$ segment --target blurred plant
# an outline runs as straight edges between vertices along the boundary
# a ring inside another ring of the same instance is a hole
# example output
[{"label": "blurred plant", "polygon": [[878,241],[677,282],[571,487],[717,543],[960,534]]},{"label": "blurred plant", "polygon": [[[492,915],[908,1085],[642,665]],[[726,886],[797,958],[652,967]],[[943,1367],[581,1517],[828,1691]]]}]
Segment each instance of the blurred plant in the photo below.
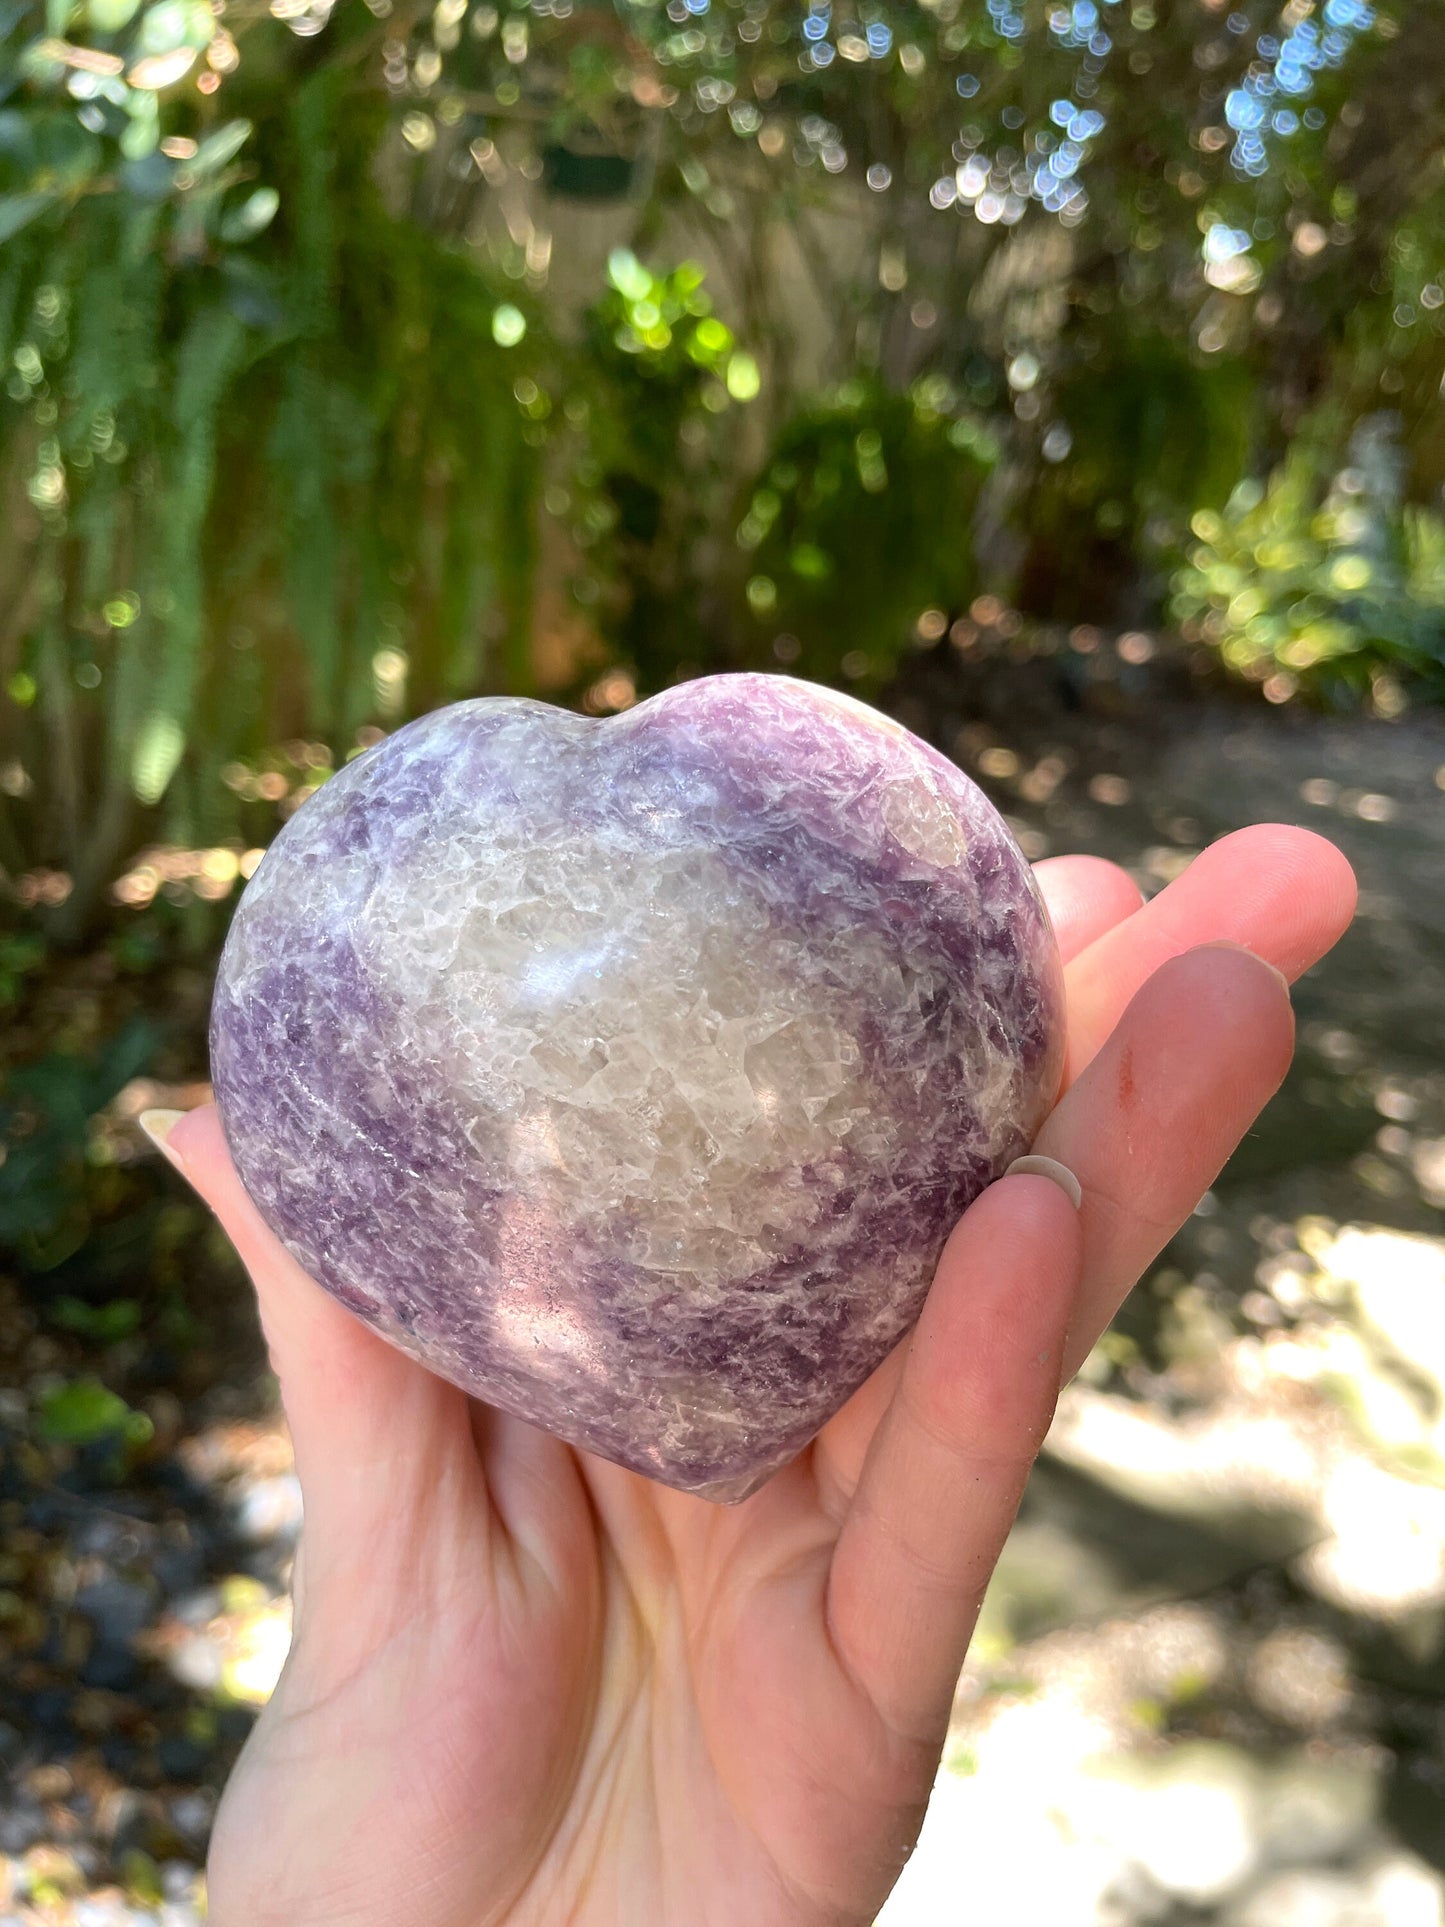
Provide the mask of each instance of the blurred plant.
[{"label": "blurred plant", "polygon": [[[1184,336],[1116,324],[1108,329],[1077,328],[1069,368],[1054,381],[1047,416],[1037,418],[1038,456],[1022,520],[1028,539],[1020,571],[1020,600],[1036,616],[1127,623],[1151,620],[1162,580],[1179,560],[1195,510],[1221,507],[1247,465],[1262,403],[1248,370],[1239,362],[1201,357]],[[1021,399],[1036,392],[1039,360],[1024,350],[1008,366],[1009,383]]]},{"label": "blurred plant", "polygon": [[[738,346],[731,330],[712,313],[712,301],[703,288],[704,271],[694,263],[684,263],[670,272],[653,273],[628,249],[613,250],[608,263],[609,288],[589,312],[597,364],[616,378],[627,367],[635,368],[644,382],[677,394],[668,407],[668,416],[700,404],[719,414],[730,399],[747,402],[758,394],[759,378],[756,361]],[[649,433],[649,422],[627,424],[640,440]]]},{"label": "blurred plant", "polygon": [[147,1066],[160,1040],[156,1027],[143,1019],[127,1023],[95,1053],[84,1055],[58,1049],[8,1072],[0,1089],[0,1246],[14,1252],[24,1270],[35,1273],[54,1272],[92,1237],[112,1200],[107,1200],[92,1158],[94,1119],[119,1090]]},{"label": "blurred plant", "polygon": [[1393,416],[1376,415],[1355,427],[1348,464],[1322,485],[1319,450],[1302,440],[1266,485],[1243,483],[1221,512],[1202,511],[1193,518],[1197,544],[1175,584],[1175,617],[1218,647],[1231,668],[1264,683],[1267,696],[1282,701],[1301,688],[1337,701],[1372,693],[1377,707],[1387,714],[1399,711],[1407,678],[1445,696],[1445,520],[1402,501],[1403,465]]},{"label": "blurred plant", "polygon": [[[1353,424],[1386,403],[1401,415],[1401,540],[1427,551],[1421,509],[1445,478],[1438,398],[1445,369],[1445,11],[1425,0],[1243,0],[1231,10],[1119,0],[821,0],[615,0],[615,4],[290,0],[225,12],[198,0],[9,0],[0,15],[0,862],[18,903],[72,942],[104,914],[107,888],[142,839],[243,851],[275,824],[220,778],[289,738],[320,741],[334,767],[363,726],[387,725],[451,695],[542,686],[575,694],[610,649],[644,690],[692,669],[798,649],[811,673],[876,681],[922,596],[946,604],[975,582],[1037,614],[1149,620],[1187,516],[1216,509],[1240,474],[1269,474],[1303,423],[1337,422],[1336,468]],[[941,460],[949,429],[923,430],[912,402],[932,382],[999,453],[980,515],[976,447]],[[1372,615],[1358,646],[1413,674],[1423,650]],[[568,579],[575,606],[546,615],[577,644],[547,652],[537,605]],[[829,419],[838,391],[876,396],[879,421]],[[605,293],[577,265],[600,237],[613,266]],[[870,489],[859,441],[877,435],[887,489]],[[736,544],[776,494],[776,526]]]},{"label": "blurred plant", "polygon": [[585,355],[571,371],[574,385],[568,406],[582,434],[566,475],[573,495],[571,522],[574,539],[588,560],[598,628],[646,688],[663,686],[684,662],[696,670],[725,666],[731,645],[708,593],[709,536],[727,508],[740,432],[737,408],[756,400],[761,381],[757,362],[714,310],[701,267],[689,261],[663,272],[647,268],[630,249],[617,248],[608,257],[608,287],[584,315]]},{"label": "blurred plant", "polygon": [[42,1396],[37,1434],[47,1443],[87,1446],[109,1444],[120,1448],[142,1446],[153,1434],[152,1421],[91,1375],[57,1385]]},{"label": "blurred plant", "polygon": [[946,614],[958,613],[978,588],[978,568],[970,533],[983,483],[998,456],[997,444],[941,377],[927,377],[899,396],[876,382],[853,382],[785,427],[748,502],[736,537],[749,566],[744,595],[754,625],[773,638],[775,658],[803,675],[873,690],[887,678],[923,619],[938,640]]},{"label": "blurred plant", "polygon": [[[332,60],[308,75],[305,44],[273,21],[238,78],[239,44],[194,0],[163,0],[148,9],[90,7],[86,46],[35,33],[34,8],[8,10],[0,52],[5,88],[26,104],[0,114],[0,310],[0,351],[11,374],[0,407],[0,582],[10,590],[0,628],[0,673],[10,700],[0,721],[0,758],[10,748],[0,862],[13,872],[51,864],[62,883],[48,907],[53,933],[69,939],[93,918],[120,857],[164,799],[163,831],[183,841],[230,825],[221,767],[306,723],[336,734],[488,680],[526,686],[536,426],[518,397],[528,321],[475,263],[387,212],[372,172],[386,115],[373,93],[348,86],[348,62],[367,56],[372,28],[339,28]],[[255,116],[222,116],[207,78],[255,107]],[[173,90],[205,51],[206,64],[183,100]]]},{"label": "blurred plant", "polygon": [[105,1346],[119,1342],[133,1335],[141,1323],[141,1306],[134,1298],[113,1298],[100,1305],[91,1305],[78,1298],[63,1294],[50,1307],[50,1318],[57,1327],[75,1334],[98,1346]]},{"label": "blurred plant", "polygon": [[25,982],[41,969],[47,958],[47,946],[32,932],[0,938],[0,1011],[12,1006],[19,1001]]}]

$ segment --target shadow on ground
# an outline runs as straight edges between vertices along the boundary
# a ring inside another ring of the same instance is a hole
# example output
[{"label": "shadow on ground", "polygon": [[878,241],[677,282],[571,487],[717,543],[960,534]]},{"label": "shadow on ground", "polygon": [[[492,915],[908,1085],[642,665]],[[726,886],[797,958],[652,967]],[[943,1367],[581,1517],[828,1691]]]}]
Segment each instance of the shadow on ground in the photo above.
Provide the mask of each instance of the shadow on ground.
[{"label": "shadow on ground", "polygon": [[1296,988],[1299,1054],[1285,1088],[1069,1390],[990,1596],[956,1709],[952,1747],[920,1849],[882,1920],[889,1927],[1042,1919],[1055,1926],[1440,1927],[1445,1923],[1445,1103],[1445,730],[1439,718],[1325,718],[1197,691],[1184,664],[1130,665],[1088,631],[1083,651],[920,657],[894,692],[894,711],[953,755],[991,792],[1034,857],[1080,848],[1121,861],[1152,894],[1216,837],[1255,820],[1294,821],[1334,838],[1357,867],[1361,916],[1337,952]]}]

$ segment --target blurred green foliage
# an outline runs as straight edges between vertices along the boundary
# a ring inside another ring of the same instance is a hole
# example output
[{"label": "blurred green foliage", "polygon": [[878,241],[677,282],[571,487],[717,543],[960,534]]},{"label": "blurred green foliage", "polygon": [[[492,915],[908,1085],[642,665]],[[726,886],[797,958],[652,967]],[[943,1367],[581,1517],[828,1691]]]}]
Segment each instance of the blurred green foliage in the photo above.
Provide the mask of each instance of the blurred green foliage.
[{"label": "blurred green foliage", "polygon": [[[683,673],[763,662],[875,691],[925,621],[948,624],[983,592],[1038,620],[1135,626],[1173,620],[1280,700],[1299,692],[1396,708],[1445,682],[1440,580],[1445,445],[1445,13],[1433,1],[881,0],[270,0],[4,0],[0,5],[0,869],[15,906],[63,945],[159,893],[197,909],[187,940],[203,951],[244,851],[373,729],[468,692],[526,691],[613,709]],[[20,996],[29,965],[0,954],[0,999]],[[163,876],[146,847],[191,851],[196,869]]]},{"label": "blurred green foliage", "polygon": [[54,1273],[95,1236],[108,1212],[104,1186],[97,1183],[95,1119],[116,1094],[151,1062],[159,1039],[157,1027],[144,1020],[131,1020],[94,1051],[57,1048],[8,1072],[0,1086],[0,1246],[13,1251],[27,1273]]},{"label": "blurred green foliage", "polygon": [[152,1436],[152,1423],[144,1413],[131,1408],[124,1400],[91,1375],[61,1384],[44,1395],[40,1405],[39,1436],[47,1442],[81,1446],[109,1443],[133,1446],[143,1444]]},{"label": "blurred green foliage", "polygon": [[1402,681],[1438,677],[1445,662],[1445,525],[1438,516],[1401,500],[1401,468],[1390,419],[1372,418],[1356,427],[1351,461],[1323,485],[1318,458],[1306,444],[1297,446],[1265,487],[1251,480],[1238,485],[1220,514],[1202,509],[1193,520],[1197,544],[1178,579],[1174,607],[1183,620],[1219,646],[1227,663],[1247,674],[1267,665],[1273,695],[1288,697],[1301,685],[1338,698],[1373,694],[1388,713],[1401,699]]},{"label": "blurred green foliage", "polygon": [[[795,417],[778,436],[770,462],[750,496],[736,538],[752,565],[744,594],[760,633],[781,636],[780,658],[800,674],[829,681],[840,667],[854,685],[876,685],[892,667],[900,637],[906,637],[922,611],[964,609],[982,585],[971,543],[959,538],[971,525],[982,487],[1000,452],[988,430],[960,409],[949,383],[937,376],[921,378],[903,395],[891,393],[880,383],[855,381]],[[838,664],[838,637],[853,639],[854,649]]]}]

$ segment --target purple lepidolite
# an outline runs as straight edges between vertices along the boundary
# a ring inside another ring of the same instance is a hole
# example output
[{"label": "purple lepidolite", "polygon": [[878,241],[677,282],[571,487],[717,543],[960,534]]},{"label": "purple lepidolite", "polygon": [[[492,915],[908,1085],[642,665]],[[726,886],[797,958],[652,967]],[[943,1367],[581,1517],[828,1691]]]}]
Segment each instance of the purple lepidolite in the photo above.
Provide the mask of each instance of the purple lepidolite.
[{"label": "purple lepidolite", "polygon": [[803,1447],[915,1320],[947,1232],[969,1201],[1027,1147],[1054,1095],[1062,1056],[1061,963],[1029,866],[989,802],[958,769],[899,726],[847,697],[788,678],[737,674],[688,682],[606,722],[511,698],[465,701],[406,727],[341,770],[283,829],[244,894],[220,965],[211,1051],[220,1115],[243,1182],[282,1241],[327,1290],[382,1334],[473,1394],[636,1471],[712,1498],[742,1498]]}]

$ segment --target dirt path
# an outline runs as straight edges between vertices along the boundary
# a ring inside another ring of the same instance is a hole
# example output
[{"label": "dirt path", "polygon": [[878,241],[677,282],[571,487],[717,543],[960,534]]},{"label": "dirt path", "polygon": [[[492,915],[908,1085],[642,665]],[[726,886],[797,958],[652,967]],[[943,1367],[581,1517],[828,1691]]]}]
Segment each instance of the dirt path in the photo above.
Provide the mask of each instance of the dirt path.
[{"label": "dirt path", "polygon": [[974,667],[930,656],[910,666],[897,708],[984,782],[1036,857],[1076,848],[1115,858],[1153,892],[1218,835],[1259,820],[1298,822],[1334,838],[1358,869],[1360,918],[1335,954],[1296,988],[1301,1048],[1286,1087],[1067,1396],[994,1588],[957,1708],[954,1745],[919,1852],[883,1921],[890,1927],[1047,1918],[1056,1927],[1208,1922],[1230,1927],[1441,1927],[1445,1920],[1445,988],[1445,719],[1330,719],[1181,690],[1183,670],[1063,660]]}]

